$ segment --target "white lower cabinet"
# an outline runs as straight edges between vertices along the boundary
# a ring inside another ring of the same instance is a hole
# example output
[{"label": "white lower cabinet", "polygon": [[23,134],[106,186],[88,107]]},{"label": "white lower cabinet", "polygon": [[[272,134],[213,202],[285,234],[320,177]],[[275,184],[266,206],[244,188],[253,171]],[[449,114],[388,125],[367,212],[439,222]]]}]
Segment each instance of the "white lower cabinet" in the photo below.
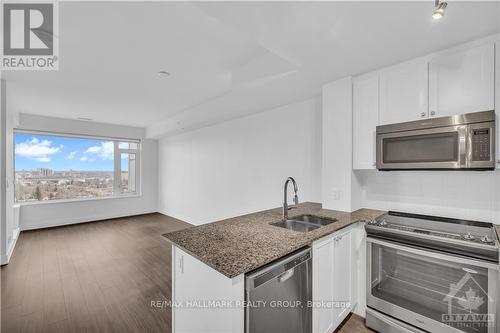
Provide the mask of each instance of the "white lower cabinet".
[{"label": "white lower cabinet", "polygon": [[313,281],[312,285],[313,315],[313,333],[328,333],[334,331],[335,323],[333,309],[327,306],[334,301],[334,250],[335,244],[333,237],[330,235],[314,242],[312,250],[313,254]]},{"label": "white lower cabinet", "polygon": [[313,321],[313,333],[330,333],[335,330],[352,310],[356,304],[356,298],[357,279],[356,268],[357,258],[355,244],[355,233],[358,229],[354,226],[352,226],[313,242],[313,293],[312,297],[314,306],[312,315]]},{"label": "white lower cabinet", "polygon": [[354,306],[356,301],[355,292],[355,288],[357,287],[356,272],[356,260],[354,248],[354,229],[341,232],[333,238],[335,243],[334,252],[334,277],[333,281],[334,285],[334,291],[335,301],[341,302],[339,307],[334,307],[334,319],[337,326],[346,318]]},{"label": "white lower cabinet", "polygon": [[244,332],[244,308],[236,306],[219,306],[215,302],[210,305],[209,301],[237,305],[243,305],[244,297],[244,278],[243,274],[232,279],[228,278],[175,246],[172,246],[172,295],[173,304],[172,311],[172,333],[195,332]]}]

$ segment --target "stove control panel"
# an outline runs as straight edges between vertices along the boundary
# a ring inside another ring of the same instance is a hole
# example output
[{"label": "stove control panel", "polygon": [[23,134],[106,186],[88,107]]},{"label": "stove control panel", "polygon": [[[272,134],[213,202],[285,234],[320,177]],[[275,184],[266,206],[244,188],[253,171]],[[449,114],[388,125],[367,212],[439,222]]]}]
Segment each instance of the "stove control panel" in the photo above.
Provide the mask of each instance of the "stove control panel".
[{"label": "stove control panel", "polygon": [[490,235],[486,234],[475,234],[468,232],[462,234],[458,233],[449,233],[436,230],[432,230],[413,227],[407,225],[395,223],[392,221],[388,221],[383,217],[367,222],[367,227],[375,227],[406,232],[409,233],[424,235],[428,235],[436,237],[444,238],[483,244],[488,245],[494,245],[495,242]]}]

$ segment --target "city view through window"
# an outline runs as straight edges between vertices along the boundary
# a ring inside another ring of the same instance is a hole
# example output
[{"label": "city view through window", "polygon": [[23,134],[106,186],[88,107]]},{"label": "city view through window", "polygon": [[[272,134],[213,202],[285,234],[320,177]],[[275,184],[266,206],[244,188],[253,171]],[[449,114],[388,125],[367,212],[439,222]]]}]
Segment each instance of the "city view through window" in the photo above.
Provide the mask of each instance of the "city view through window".
[{"label": "city view through window", "polygon": [[[109,140],[15,133],[15,198],[17,202],[95,198],[112,196],[136,192],[136,161],[139,151],[138,143],[121,142],[117,143]],[[118,165],[120,170],[114,170],[115,158],[121,159]]]}]

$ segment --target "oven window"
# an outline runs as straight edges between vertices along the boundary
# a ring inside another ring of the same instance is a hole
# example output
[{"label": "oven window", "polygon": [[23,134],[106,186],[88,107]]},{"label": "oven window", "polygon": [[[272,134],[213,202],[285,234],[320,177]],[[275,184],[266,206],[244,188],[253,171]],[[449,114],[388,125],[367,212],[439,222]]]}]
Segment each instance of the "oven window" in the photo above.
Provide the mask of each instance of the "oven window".
[{"label": "oven window", "polygon": [[484,333],[488,332],[488,303],[491,299],[488,295],[488,270],[484,268],[451,262],[414,254],[372,243],[372,255],[371,290],[372,296],[439,322],[459,329],[465,332]]},{"label": "oven window", "polygon": [[417,163],[440,162],[456,162],[458,159],[458,143],[459,141],[457,132],[451,132],[447,133],[443,133],[420,135],[400,137],[388,138],[383,138],[383,162],[387,164],[392,163]]}]

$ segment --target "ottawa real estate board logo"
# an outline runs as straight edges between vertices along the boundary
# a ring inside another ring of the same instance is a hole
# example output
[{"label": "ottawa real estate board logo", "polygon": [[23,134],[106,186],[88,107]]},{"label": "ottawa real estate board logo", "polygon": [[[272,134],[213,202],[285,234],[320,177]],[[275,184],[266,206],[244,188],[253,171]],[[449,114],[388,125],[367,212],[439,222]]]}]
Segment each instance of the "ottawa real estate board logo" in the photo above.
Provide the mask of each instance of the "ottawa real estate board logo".
[{"label": "ottawa real estate board logo", "polygon": [[31,2],[17,1],[2,1],[1,9],[2,25],[1,61],[0,66],[0,70],[58,70],[58,53],[59,49],[58,40],[58,5],[57,1],[49,1],[37,2],[36,0]]}]

